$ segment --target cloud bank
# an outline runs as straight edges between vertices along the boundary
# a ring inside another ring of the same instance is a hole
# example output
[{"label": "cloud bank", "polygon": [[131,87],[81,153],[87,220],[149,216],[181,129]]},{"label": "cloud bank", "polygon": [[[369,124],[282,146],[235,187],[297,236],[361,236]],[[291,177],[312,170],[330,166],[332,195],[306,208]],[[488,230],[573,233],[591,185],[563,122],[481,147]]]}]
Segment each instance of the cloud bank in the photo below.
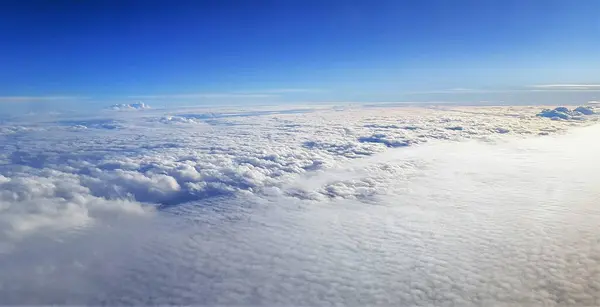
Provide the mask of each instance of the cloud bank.
[{"label": "cloud bank", "polygon": [[421,305],[426,304],[589,304],[598,299],[595,267],[598,261],[589,249],[596,233],[595,207],[586,206],[597,196],[592,188],[597,176],[590,168],[598,151],[591,145],[589,151],[570,150],[582,144],[580,138],[565,133],[574,126],[585,127],[598,122],[593,108],[554,109],[571,117],[553,121],[538,115],[539,107],[447,107],[429,108],[395,107],[351,107],[343,109],[211,110],[204,109],[113,113],[115,117],[70,118],[44,123],[6,122],[0,128],[0,141],[6,145],[0,153],[0,243],[0,304],[289,304],[298,305],[349,304]]},{"label": "cloud bank", "polygon": [[[74,198],[81,199],[76,205],[85,207],[97,201],[123,201],[161,208],[219,197],[235,197],[241,195],[295,195],[301,198],[313,197],[355,198],[359,193],[345,191],[336,194],[339,189],[324,186],[301,192],[298,187],[289,188],[289,183],[306,174],[323,172],[352,160],[378,155],[388,150],[443,140],[457,141],[471,139],[487,141],[506,136],[544,135],[566,129],[574,123],[585,125],[598,119],[592,107],[578,107],[573,110],[563,107],[543,111],[536,115],[563,121],[545,121],[536,117],[532,107],[501,107],[457,108],[430,109],[408,108],[380,109],[361,108],[342,111],[324,110],[308,115],[309,111],[193,112],[170,115],[151,114],[146,117],[94,118],[62,120],[42,126],[12,126],[3,128],[3,143],[9,145],[0,157],[1,170],[6,186],[4,194],[5,208],[27,208],[21,202],[27,200],[42,203],[48,198],[58,212],[71,210],[70,204],[56,203],[56,197],[67,202]],[[12,222],[2,226],[5,232],[18,231],[20,226]],[[350,189],[365,189],[365,183],[351,183]],[[70,182],[67,188],[57,187],[54,177],[64,184]],[[39,187],[47,187],[42,191],[32,189],[39,180]],[[78,197],[68,194],[67,190],[79,191]],[[20,213],[26,216],[29,209]],[[135,106],[143,109],[146,105]]]}]

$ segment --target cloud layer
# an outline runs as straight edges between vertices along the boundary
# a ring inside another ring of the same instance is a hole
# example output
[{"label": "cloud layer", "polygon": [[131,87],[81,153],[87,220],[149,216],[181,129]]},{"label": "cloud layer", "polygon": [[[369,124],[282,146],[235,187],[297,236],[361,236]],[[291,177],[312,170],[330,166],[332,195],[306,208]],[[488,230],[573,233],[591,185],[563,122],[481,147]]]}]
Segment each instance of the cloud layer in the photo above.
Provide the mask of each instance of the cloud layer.
[{"label": "cloud layer", "polygon": [[[363,159],[392,149],[441,140],[492,140],[503,135],[521,136],[550,133],[562,130],[575,123],[584,124],[596,119],[593,109],[581,107],[571,111],[566,108],[542,111],[539,115],[565,121],[546,121],[535,116],[531,107],[461,108],[448,109],[421,109],[417,108],[332,110],[324,110],[308,115],[312,110],[212,112],[190,112],[171,115],[150,114],[145,117],[134,116],[115,119],[95,118],[60,120],[52,124],[31,126],[15,125],[4,127],[3,140],[8,146],[0,158],[2,174],[7,187],[4,193],[5,208],[25,208],[20,202],[30,200],[41,203],[48,198],[58,210],[71,210],[70,206],[57,203],[55,197],[68,201],[79,196],[64,196],[65,190],[77,191],[85,200],[77,204],[84,207],[89,196],[95,200],[133,201],[160,207],[165,207],[222,196],[234,196],[246,193],[257,195],[281,194],[302,197],[330,197],[353,198],[362,193],[340,189],[369,190],[368,183],[341,183],[301,192],[299,187],[285,188],[301,175],[322,172],[355,159]],[[9,226],[4,225],[3,229],[16,231],[21,228],[12,221]],[[54,184],[71,182],[66,189]],[[33,190],[36,185],[45,188],[41,191]]]},{"label": "cloud layer", "polygon": [[[599,261],[584,250],[596,223],[577,214],[596,211],[583,205],[595,196],[581,178],[597,178],[590,172],[591,154],[568,151],[568,146],[555,148],[552,142],[576,142],[572,136],[536,137],[542,135],[564,133],[574,126],[586,126],[597,122],[597,115],[576,108],[578,119],[551,120],[537,115],[539,107],[510,107],[380,108],[359,107],[353,108],[266,110],[182,110],[115,113],[114,117],[63,118],[45,123],[7,122],[0,128],[0,141],[7,146],[0,153],[0,241],[1,270],[7,273],[0,278],[0,303],[145,304],[358,304],[573,303],[593,303],[599,288],[592,281],[599,272],[584,270]],[[582,226],[577,245],[567,235],[572,221]],[[571,174],[559,158],[581,159]],[[531,159],[539,154],[552,168]],[[535,176],[545,179],[544,194]],[[575,209],[563,213],[570,199]],[[49,252],[59,244],[65,253]],[[556,256],[567,245],[573,250]],[[568,260],[575,255],[582,257],[577,263]],[[577,269],[580,280],[568,274]],[[515,222],[527,233],[519,235]],[[542,235],[540,229],[550,229],[553,233]]]}]

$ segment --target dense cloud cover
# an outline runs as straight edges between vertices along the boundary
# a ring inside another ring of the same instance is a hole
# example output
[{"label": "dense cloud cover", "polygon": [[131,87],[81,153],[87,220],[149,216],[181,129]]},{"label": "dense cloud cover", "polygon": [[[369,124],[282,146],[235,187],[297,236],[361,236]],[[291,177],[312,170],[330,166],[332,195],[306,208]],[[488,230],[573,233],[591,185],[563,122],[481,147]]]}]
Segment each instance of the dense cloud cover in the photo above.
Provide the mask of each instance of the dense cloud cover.
[{"label": "dense cloud cover", "polygon": [[[500,239],[516,230],[504,223],[520,215],[521,207],[500,195],[486,201],[509,210],[495,217],[489,207],[468,206],[470,188],[488,189],[482,182],[499,178],[479,174],[473,163],[483,167],[493,159],[495,148],[516,140],[545,139],[537,135],[560,134],[575,125],[584,127],[598,121],[593,109],[553,110],[571,116],[562,120],[550,120],[537,115],[538,107],[453,107],[421,108],[405,107],[254,110],[195,110],[130,112],[113,117],[62,118],[35,124],[13,120],[0,126],[0,141],[6,145],[0,154],[0,242],[0,252],[7,274],[0,278],[0,303],[265,304],[391,304],[493,302],[591,302],[598,297],[597,284],[583,285],[598,272],[583,271],[583,281],[568,277],[536,290],[520,290],[524,282],[505,271],[501,249],[528,257],[559,257],[554,253],[531,253],[518,247],[535,239],[549,240],[553,237],[528,234],[524,241],[504,242]],[[46,251],[59,243],[67,254],[49,254],[44,258],[22,256]],[[458,214],[461,208],[441,204],[440,199],[470,210],[447,220],[442,212]],[[558,262],[536,262],[540,270],[547,265],[570,268],[562,257]],[[465,224],[482,229],[470,242]],[[518,173],[522,160],[509,160],[507,167]],[[471,147],[489,156],[483,158],[463,150]],[[464,172],[484,178],[452,177],[457,172]],[[50,280],[65,278],[64,287],[50,284]],[[535,187],[526,173],[519,183]],[[493,280],[492,292],[482,291],[483,284]],[[541,219],[540,226],[566,226]],[[526,280],[540,280],[537,267]],[[484,223],[486,219],[501,223],[498,229]],[[481,276],[489,264],[495,276]],[[597,264],[597,259],[586,258],[587,264]],[[443,231],[434,230],[445,225],[454,227]],[[539,209],[553,219],[561,217]],[[484,258],[478,263],[473,259],[482,253]],[[525,264],[514,262],[516,271]],[[480,293],[480,297],[468,297],[469,293]],[[106,284],[109,280],[124,286]],[[135,255],[130,261],[125,252]],[[454,259],[452,253],[465,258]]]}]

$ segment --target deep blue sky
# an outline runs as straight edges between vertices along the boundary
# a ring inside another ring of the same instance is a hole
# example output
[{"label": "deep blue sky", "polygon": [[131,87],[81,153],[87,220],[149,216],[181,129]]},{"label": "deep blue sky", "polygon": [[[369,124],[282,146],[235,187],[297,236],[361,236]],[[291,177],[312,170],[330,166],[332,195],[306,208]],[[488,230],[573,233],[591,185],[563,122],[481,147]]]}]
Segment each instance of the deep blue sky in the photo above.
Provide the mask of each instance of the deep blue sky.
[{"label": "deep blue sky", "polygon": [[424,0],[358,1],[346,0],[296,1],[292,0],[268,1],[175,1],[86,1],[80,0],[0,1],[0,97],[0,102],[41,100],[53,104],[73,96],[96,102],[126,101],[144,96],[161,96],[141,98],[154,101],[203,100],[362,101],[436,100],[502,98],[498,92],[520,91],[539,84],[598,84],[600,67],[600,0]]}]

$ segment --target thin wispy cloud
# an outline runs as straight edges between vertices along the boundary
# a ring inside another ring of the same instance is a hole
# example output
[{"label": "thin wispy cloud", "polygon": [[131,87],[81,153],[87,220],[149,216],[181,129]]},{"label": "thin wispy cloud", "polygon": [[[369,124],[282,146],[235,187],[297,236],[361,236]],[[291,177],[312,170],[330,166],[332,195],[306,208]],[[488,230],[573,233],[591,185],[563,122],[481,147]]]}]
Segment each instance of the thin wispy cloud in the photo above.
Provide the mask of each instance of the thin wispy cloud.
[{"label": "thin wispy cloud", "polygon": [[497,90],[485,89],[460,88],[454,88],[450,89],[434,90],[428,91],[424,91],[406,92],[402,94],[409,95],[419,95],[442,94],[465,94],[486,93],[499,93],[506,92],[514,90],[503,90],[495,89]]},{"label": "thin wispy cloud", "polygon": [[600,92],[600,84],[545,84],[541,85],[537,85],[510,88],[490,89],[462,88],[455,88],[438,90],[411,92],[405,92],[404,95],[420,95],[443,94],[451,95],[462,94],[482,94],[505,93],[517,93],[540,92],[559,92],[557,91],[566,92]]},{"label": "thin wispy cloud", "polygon": [[273,94],[259,93],[246,94],[242,93],[194,93],[190,94],[170,94],[148,95],[135,95],[127,96],[127,98],[134,99],[204,99],[208,98],[213,99],[217,98],[229,99],[252,98],[263,98],[276,97],[278,96]]},{"label": "thin wispy cloud", "polygon": [[600,91],[600,84],[544,84],[542,85],[535,85],[530,87],[535,91],[546,91],[550,90],[555,91]]},{"label": "thin wispy cloud", "polygon": [[480,90],[470,88],[453,88],[448,91],[457,92],[465,92],[482,91]]},{"label": "thin wispy cloud", "polygon": [[[278,89],[269,89],[257,91],[247,91],[215,93],[179,93],[157,94],[146,94],[122,96],[114,96],[102,97],[105,99],[128,99],[151,100],[182,100],[205,99],[244,99],[267,98],[275,98],[286,94],[301,93],[320,92],[323,90],[304,88],[282,88]],[[72,96],[68,95],[56,96],[49,95],[41,96],[24,96],[0,96],[0,103],[16,103],[39,102],[55,102],[81,100],[95,99],[98,97]]]},{"label": "thin wispy cloud", "polygon": [[279,88],[277,89],[268,89],[259,91],[245,92],[243,93],[256,93],[275,94],[298,93],[312,93],[321,92],[325,91],[321,89],[307,88]]},{"label": "thin wispy cloud", "polygon": [[84,100],[89,99],[89,97],[73,96],[0,96],[0,103],[17,103],[38,102],[51,101]]},{"label": "thin wispy cloud", "polygon": [[253,91],[240,91],[220,93],[186,93],[166,94],[144,95],[136,95],[126,96],[130,99],[233,99],[256,98],[269,98],[278,97],[285,94],[302,93],[323,92],[319,89],[303,88],[279,88],[275,89],[269,89]]}]

